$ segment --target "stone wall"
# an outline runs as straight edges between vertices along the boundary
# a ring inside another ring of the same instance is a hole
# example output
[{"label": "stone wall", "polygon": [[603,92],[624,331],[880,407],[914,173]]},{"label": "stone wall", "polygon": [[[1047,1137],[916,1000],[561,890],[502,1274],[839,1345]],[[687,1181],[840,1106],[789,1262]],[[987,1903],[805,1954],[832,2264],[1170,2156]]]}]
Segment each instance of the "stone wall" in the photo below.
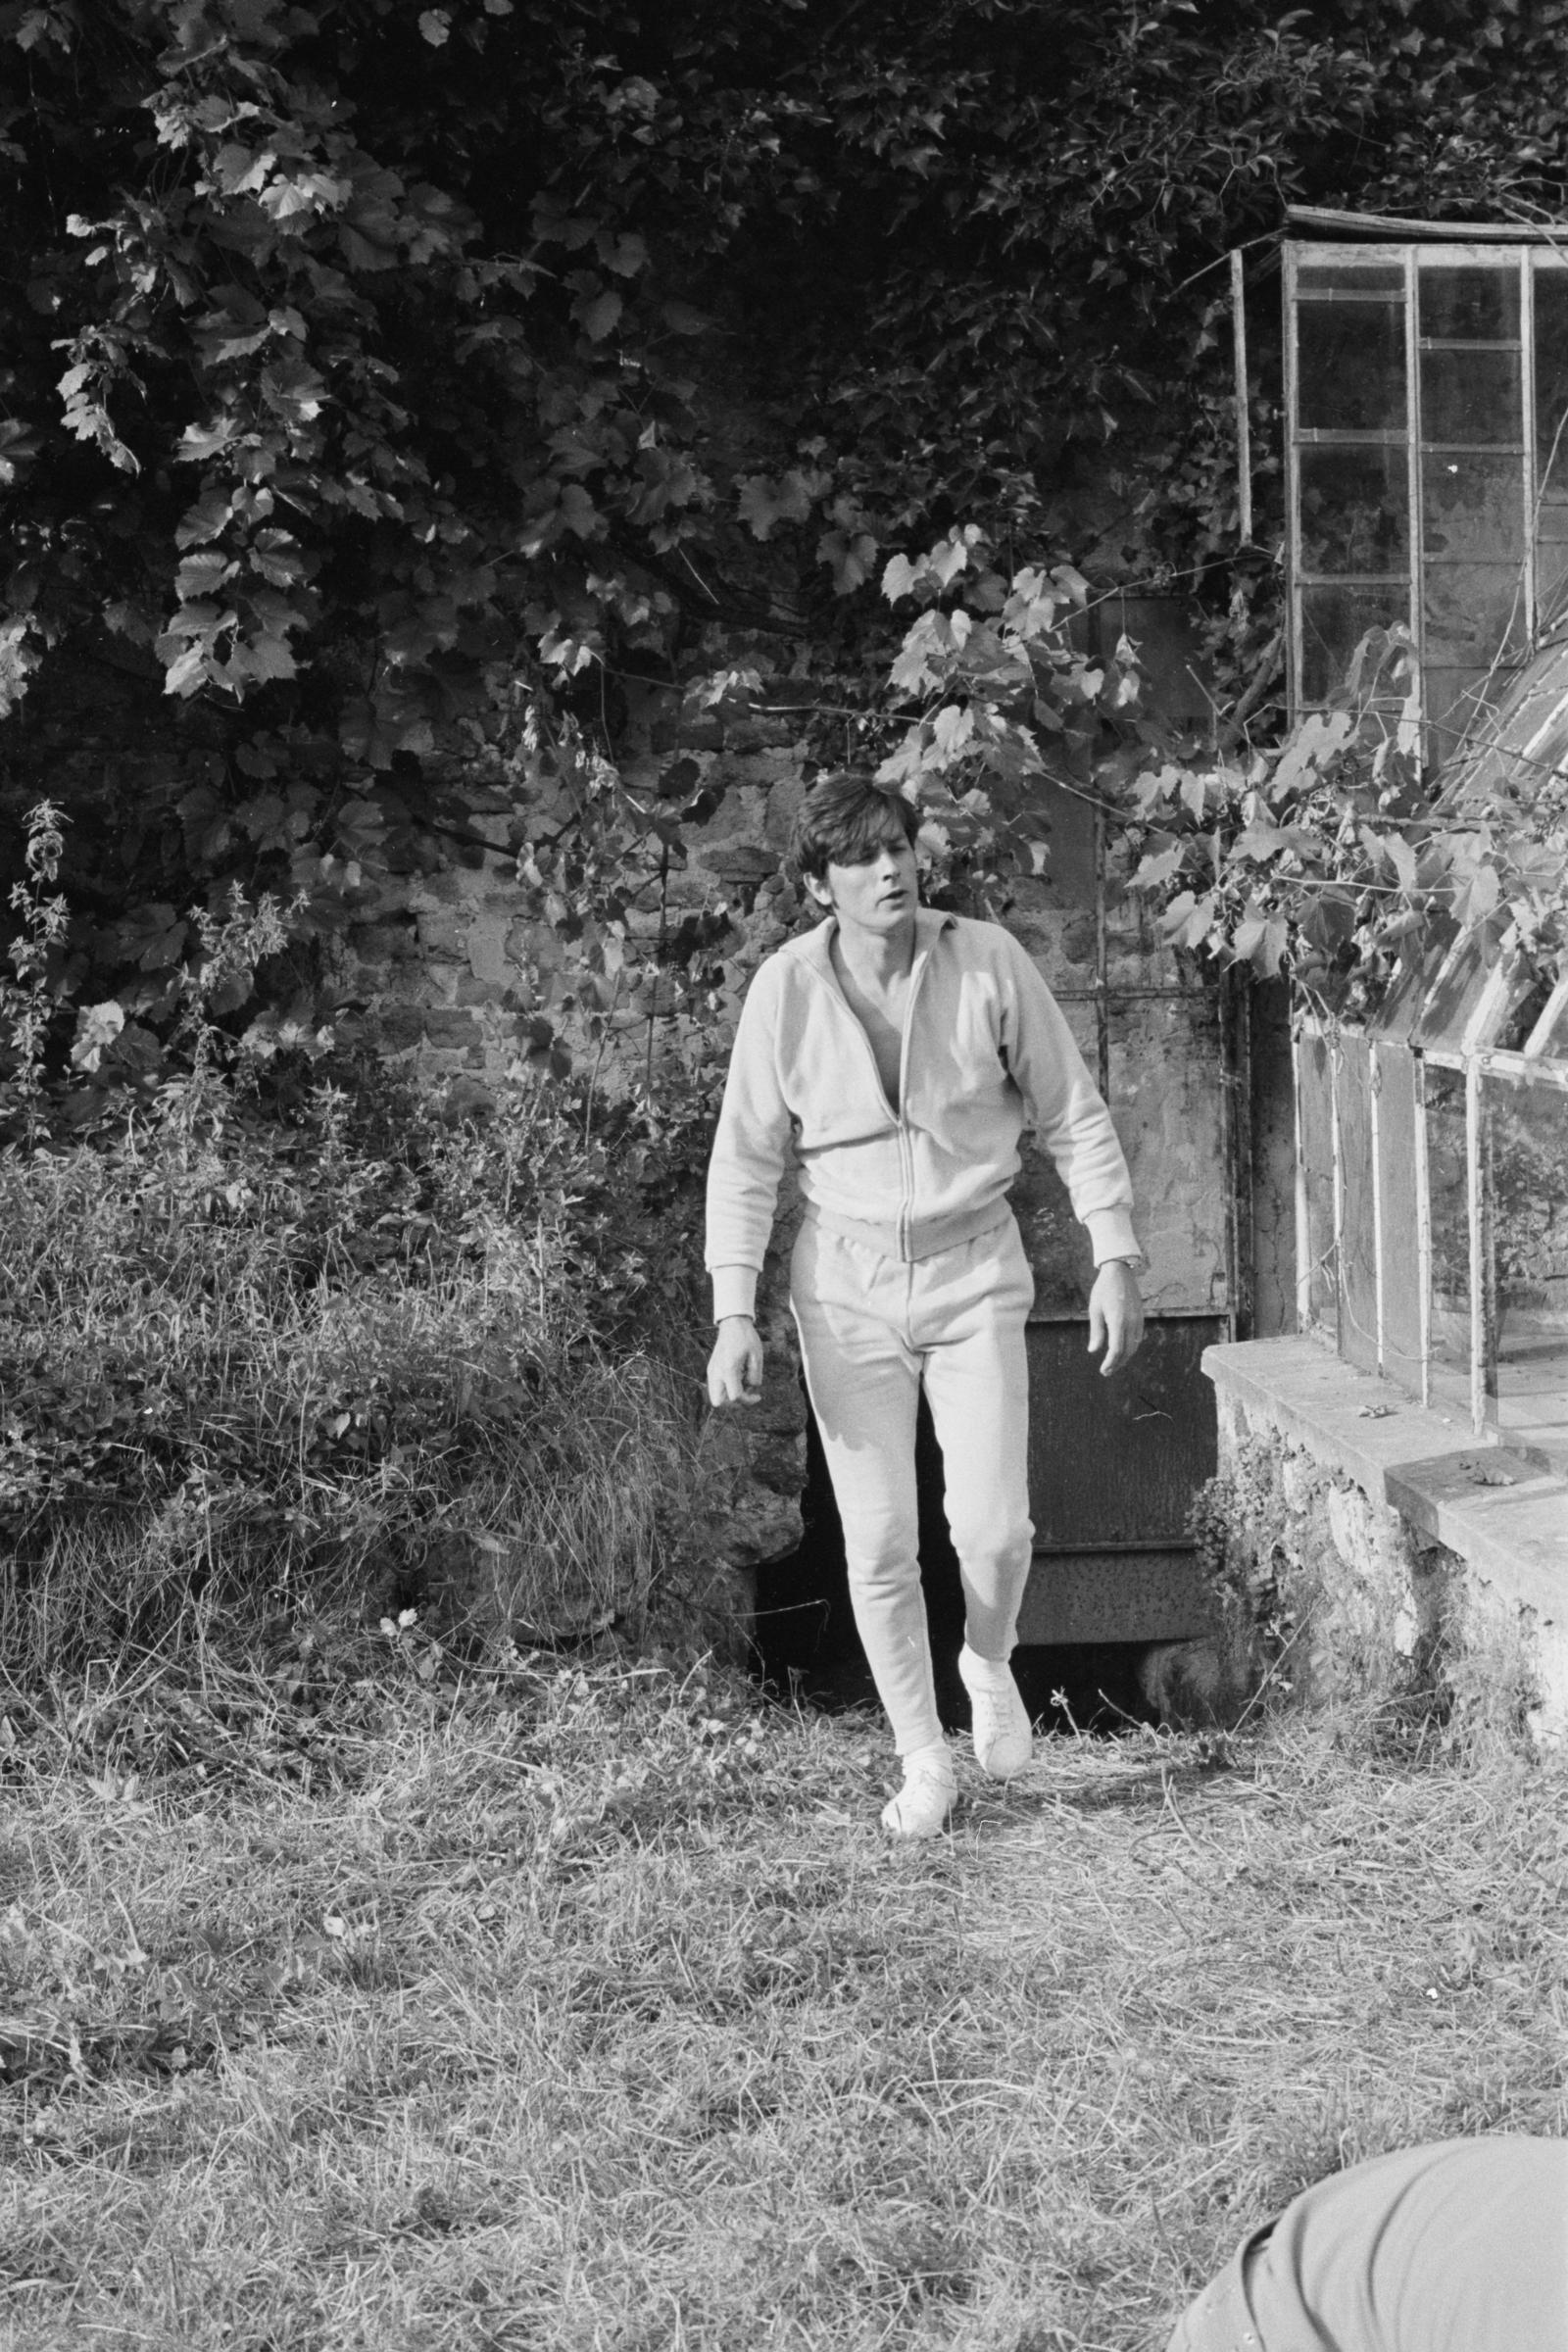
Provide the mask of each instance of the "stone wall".
[{"label": "stone wall", "polygon": [[1478,1447],[1469,1432],[1345,1364],[1311,1340],[1281,1340],[1209,1348],[1204,1361],[1217,1395],[1219,1475],[1201,1503],[1202,1532],[1224,1601],[1233,1688],[1263,1682],[1301,1705],[1414,1702],[1427,1711],[1468,1706],[1555,1740],[1568,1734],[1568,1590],[1560,1571],[1568,1553],[1568,1489],[1498,1447]]},{"label": "stone wall", "polygon": [[[520,918],[516,850],[552,813],[536,786],[524,797],[502,781],[474,782],[449,798],[451,822],[408,836],[396,870],[362,895],[341,944],[338,979],[387,1061],[443,1090],[454,1112],[483,1114],[501,1085],[527,1072],[552,1030],[581,1057],[585,1042],[570,1013],[563,1014],[564,950],[550,926]],[[708,786],[719,795],[712,817],[691,831],[686,863],[670,873],[666,904],[672,916],[724,906],[734,925],[724,959],[727,992],[736,1007],[752,970],[795,926],[800,901],[781,869],[795,814],[811,769],[801,740],[808,688],[791,678],[764,680],[760,711],[726,719],[672,693],[648,693],[635,709],[620,771],[632,790],[654,794],[674,778],[686,799]],[[703,1460],[713,1507],[704,1538],[717,1566],[741,1577],[792,1551],[800,1541],[806,1413],[784,1277],[795,1219],[784,1201],[758,1306],[769,1361],[765,1395],[756,1410],[713,1419],[704,1436]],[[616,1022],[601,1066],[603,1084],[643,1071],[648,1042],[647,1016],[637,1011]]]},{"label": "stone wall", "polygon": [[[555,812],[546,787],[512,788],[502,776],[446,791],[451,821],[405,836],[390,859],[395,868],[358,896],[340,947],[338,978],[390,1061],[411,1066],[429,1083],[460,1078],[476,1085],[504,1079],[534,1053],[543,1018],[574,1043],[572,1016],[561,1014],[565,950],[550,926],[521,918],[515,855],[533,830],[550,826]],[[634,708],[620,770],[632,791],[667,797],[673,769],[682,798],[709,788],[718,799],[712,815],[690,831],[687,857],[668,875],[668,915],[724,906],[734,926],[725,971],[736,1000],[755,964],[792,928],[799,901],[779,869],[810,764],[800,738],[809,690],[794,679],[765,680],[759,711],[727,719],[670,693],[644,692]],[[604,1076],[612,1083],[618,1059],[640,1069],[646,1050],[646,1016],[628,1011],[613,1018]],[[655,932],[661,918],[651,913],[631,920]]]},{"label": "stone wall", "polygon": [[1264,1421],[1257,1427],[1237,1399],[1225,1398],[1220,1408],[1220,1474],[1205,1506],[1206,1530],[1219,1570],[1229,1628],[1276,1691],[1309,1706],[1414,1690],[1432,1683],[1453,1639],[1463,1564],[1442,1546],[1425,1544],[1392,1511]]}]

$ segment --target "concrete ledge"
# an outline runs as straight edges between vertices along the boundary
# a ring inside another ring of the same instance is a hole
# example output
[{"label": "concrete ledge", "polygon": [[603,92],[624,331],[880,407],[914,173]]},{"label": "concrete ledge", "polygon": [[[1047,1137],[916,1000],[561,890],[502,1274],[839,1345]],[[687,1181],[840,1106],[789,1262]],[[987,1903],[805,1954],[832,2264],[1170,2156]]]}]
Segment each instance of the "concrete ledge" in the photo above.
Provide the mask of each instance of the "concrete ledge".
[{"label": "concrete ledge", "polygon": [[1568,1479],[1545,1473],[1525,1456],[1502,1446],[1480,1444],[1459,1417],[1423,1407],[1376,1377],[1346,1364],[1312,1339],[1295,1337],[1209,1347],[1200,1361],[1219,1394],[1264,1415],[1279,1432],[1405,1520],[1420,1536],[1456,1553],[1497,1592],[1553,1627],[1568,1624]]}]

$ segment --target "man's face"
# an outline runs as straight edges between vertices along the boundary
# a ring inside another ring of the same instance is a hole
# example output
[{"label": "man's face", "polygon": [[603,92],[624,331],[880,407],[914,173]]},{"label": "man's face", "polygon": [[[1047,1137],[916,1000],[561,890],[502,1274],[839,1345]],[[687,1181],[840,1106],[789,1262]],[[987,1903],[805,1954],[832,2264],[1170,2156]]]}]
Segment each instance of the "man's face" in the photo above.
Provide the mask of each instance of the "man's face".
[{"label": "man's face", "polygon": [[917,903],[916,853],[901,832],[882,842],[867,859],[850,865],[829,861],[825,878],[808,877],[811,896],[838,915],[841,924],[876,934],[890,934],[908,922]]}]

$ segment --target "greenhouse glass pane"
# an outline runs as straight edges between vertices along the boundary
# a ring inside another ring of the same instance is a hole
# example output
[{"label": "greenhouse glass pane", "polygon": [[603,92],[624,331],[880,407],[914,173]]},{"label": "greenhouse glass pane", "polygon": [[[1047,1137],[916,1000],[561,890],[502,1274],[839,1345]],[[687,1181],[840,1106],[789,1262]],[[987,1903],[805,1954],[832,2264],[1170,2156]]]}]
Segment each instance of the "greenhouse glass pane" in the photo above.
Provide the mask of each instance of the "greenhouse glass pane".
[{"label": "greenhouse glass pane", "polygon": [[1494,710],[1515,676],[1509,667],[1474,664],[1465,666],[1428,664],[1422,673],[1426,710],[1427,757],[1429,760],[1450,758],[1467,734]]},{"label": "greenhouse glass pane", "polygon": [[1442,347],[1422,351],[1420,361],[1422,444],[1520,445],[1523,437],[1520,356],[1517,351]]},{"label": "greenhouse glass pane", "polygon": [[1568,593],[1568,505],[1543,504],[1539,510],[1537,525],[1537,602],[1540,626],[1549,626],[1560,617]]},{"label": "greenhouse glass pane", "polygon": [[1525,485],[1522,462],[1518,455],[1427,450],[1421,465],[1423,551],[1426,558],[1450,562],[1522,564],[1525,546]]},{"label": "greenhouse glass pane", "polygon": [[1521,566],[1512,564],[1456,564],[1434,563],[1423,568],[1424,660],[1435,666],[1488,667],[1494,659],[1521,661],[1527,648],[1525,593]]},{"label": "greenhouse glass pane", "polygon": [[1518,339],[1520,287],[1517,262],[1502,266],[1470,265],[1422,267],[1418,272],[1420,336],[1462,342],[1503,342]]},{"label": "greenhouse glass pane", "polygon": [[1494,953],[1480,1019],[1472,1025],[1468,1041],[1468,1051],[1521,1051],[1544,1009],[1549,993],[1549,983],[1538,976],[1529,960],[1517,950],[1502,956]]},{"label": "greenhouse glass pane", "polygon": [[1409,622],[1409,591],[1406,582],[1373,586],[1309,586],[1300,590],[1302,659],[1298,690],[1300,701],[1309,705],[1322,703],[1344,686],[1355,648],[1369,629]]},{"label": "greenhouse glass pane", "polygon": [[1531,772],[1549,771],[1568,756],[1568,647],[1567,643],[1541,652],[1525,674],[1509,681],[1507,704],[1468,781],[1468,791],[1481,800],[1499,790],[1511,791],[1518,781],[1520,757],[1543,763]]},{"label": "greenhouse glass pane", "polygon": [[1497,1049],[1506,1052],[1522,1052],[1527,1048],[1539,1028],[1554,1025],[1559,1006],[1559,990],[1563,983],[1554,983],[1544,974],[1534,978],[1517,999],[1495,1042]]},{"label": "greenhouse glass pane", "polygon": [[1298,1106],[1304,1210],[1304,1250],[1308,1322],[1314,1326],[1334,1328],[1337,1317],[1337,1258],[1334,1225],[1334,1158],[1332,1125],[1332,1080],[1329,1045],[1321,1037],[1303,1036],[1297,1045]]},{"label": "greenhouse glass pane", "polygon": [[1435,1384],[1446,1395],[1469,1396],[1471,1349],[1470,1283],[1465,1082],[1461,1073],[1427,1066],[1424,1075],[1426,1145],[1431,1240],[1429,1344]]},{"label": "greenhouse glass pane", "polygon": [[1492,1199],[1491,1228],[1495,1289],[1495,1348],[1487,1368],[1487,1387],[1499,1428],[1524,1440],[1568,1439],[1568,1092],[1545,1084],[1511,1081],[1489,1071],[1482,1080]]},{"label": "greenhouse glass pane", "polygon": [[1523,754],[1527,746],[1533,773],[1543,783],[1548,775],[1568,772],[1568,705],[1559,705],[1523,741],[1512,748]]},{"label": "greenhouse glass pane", "polygon": [[1408,470],[1404,449],[1393,446],[1322,444],[1302,447],[1299,469],[1299,569],[1306,574],[1403,574],[1409,562]]},{"label": "greenhouse glass pane", "polygon": [[1535,435],[1539,482],[1548,501],[1568,499],[1568,269],[1560,265],[1550,268],[1537,266],[1534,282],[1535,321]]},{"label": "greenhouse glass pane", "polygon": [[1297,428],[1309,431],[1387,431],[1402,433],[1406,430],[1404,311],[1402,301],[1343,304],[1308,302],[1298,306],[1298,372]]},{"label": "greenhouse glass pane", "polygon": [[1413,933],[1401,948],[1396,974],[1376,1022],[1378,1037],[1400,1041],[1407,1040],[1457,931],[1452,917],[1440,908],[1433,911],[1420,931]]},{"label": "greenhouse glass pane", "polygon": [[1419,1243],[1416,1063],[1413,1054],[1401,1046],[1379,1042],[1376,1048],[1378,1102],[1378,1190],[1382,1251],[1383,1369],[1411,1394],[1421,1394],[1421,1264]]},{"label": "greenhouse glass pane", "polygon": [[1413,1032],[1412,1043],[1418,1047],[1459,1049],[1469,1022],[1486,991],[1501,935],[1501,922],[1495,916],[1470,931],[1438,976]]},{"label": "greenhouse glass pane", "polygon": [[1568,1064],[1568,980],[1559,981],[1551,1001],[1544,1010],[1538,1032],[1529,1042],[1537,1054],[1549,1062]]},{"label": "greenhouse glass pane", "polygon": [[1339,1353],[1361,1368],[1375,1369],[1378,1361],[1377,1294],[1370,1055],[1366,1038],[1342,1031],[1336,1042],[1335,1097],[1339,1128],[1341,1198]]},{"label": "greenhouse glass pane", "polygon": [[1297,282],[1298,291],[1328,297],[1339,294],[1353,298],[1372,291],[1403,292],[1404,270],[1401,263],[1359,263],[1336,261],[1329,263],[1302,263],[1298,266]]}]

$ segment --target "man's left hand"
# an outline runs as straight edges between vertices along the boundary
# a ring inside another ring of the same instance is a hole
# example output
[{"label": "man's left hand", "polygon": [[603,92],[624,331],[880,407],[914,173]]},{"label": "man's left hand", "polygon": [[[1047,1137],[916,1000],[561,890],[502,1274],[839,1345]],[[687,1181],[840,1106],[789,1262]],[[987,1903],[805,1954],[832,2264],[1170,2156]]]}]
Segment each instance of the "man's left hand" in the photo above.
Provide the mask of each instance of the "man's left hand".
[{"label": "man's left hand", "polygon": [[1089,1352],[1105,1351],[1100,1370],[1102,1377],[1110,1375],[1130,1361],[1143,1340],[1145,1319],[1143,1304],[1134,1268],[1124,1263],[1112,1262],[1100,1267],[1089,1298]]}]

